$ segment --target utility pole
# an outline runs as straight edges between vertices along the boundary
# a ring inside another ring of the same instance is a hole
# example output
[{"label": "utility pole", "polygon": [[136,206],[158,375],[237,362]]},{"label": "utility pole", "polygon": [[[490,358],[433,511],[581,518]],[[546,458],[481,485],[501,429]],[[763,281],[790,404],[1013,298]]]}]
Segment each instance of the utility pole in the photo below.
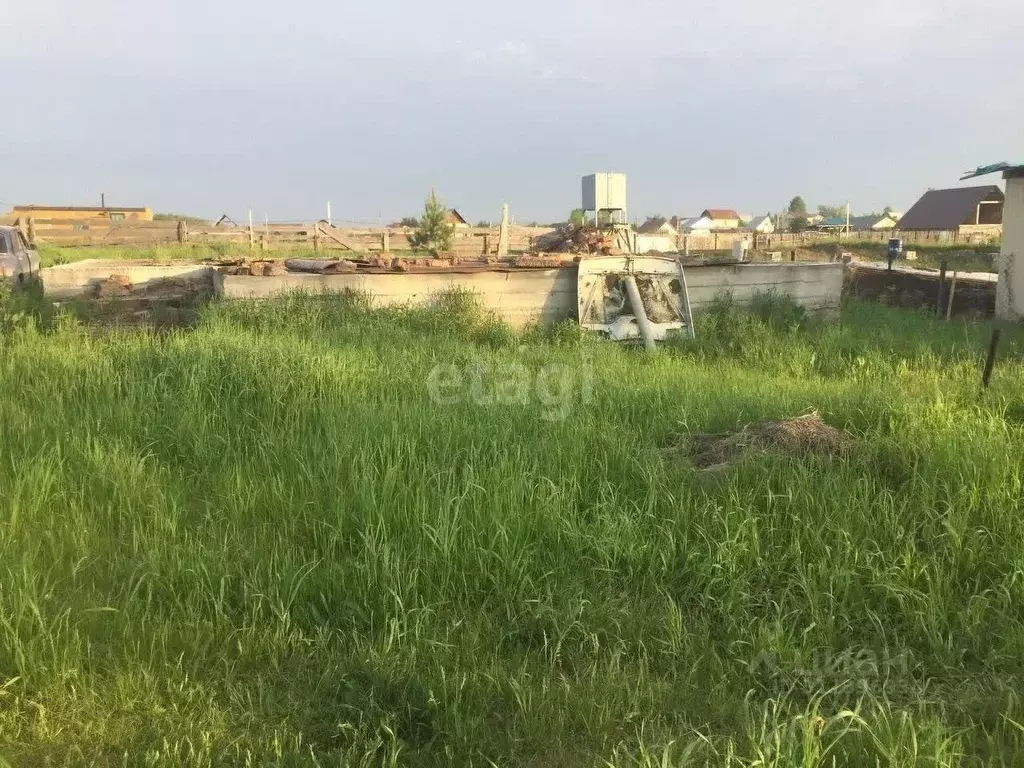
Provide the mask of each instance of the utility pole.
[{"label": "utility pole", "polygon": [[846,205],[846,224],[845,231],[848,236],[850,232],[850,202],[848,201]]},{"label": "utility pole", "polygon": [[326,208],[326,217],[328,226],[332,226],[332,220],[331,205],[330,201],[327,201]]},{"label": "utility pole", "polygon": [[105,193],[101,193],[101,208],[105,209],[106,208],[105,201]]}]

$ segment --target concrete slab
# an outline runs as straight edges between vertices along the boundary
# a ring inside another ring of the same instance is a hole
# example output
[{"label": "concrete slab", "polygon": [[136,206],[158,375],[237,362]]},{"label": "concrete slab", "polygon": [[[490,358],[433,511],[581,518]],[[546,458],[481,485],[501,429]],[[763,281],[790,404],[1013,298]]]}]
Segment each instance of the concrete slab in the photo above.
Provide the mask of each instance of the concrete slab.
[{"label": "concrete slab", "polygon": [[209,280],[219,276],[211,266],[192,263],[168,264],[155,264],[151,262],[89,259],[77,262],[40,269],[45,294],[54,298],[70,298],[86,294],[93,285],[114,275],[124,275],[137,289],[167,278]]}]

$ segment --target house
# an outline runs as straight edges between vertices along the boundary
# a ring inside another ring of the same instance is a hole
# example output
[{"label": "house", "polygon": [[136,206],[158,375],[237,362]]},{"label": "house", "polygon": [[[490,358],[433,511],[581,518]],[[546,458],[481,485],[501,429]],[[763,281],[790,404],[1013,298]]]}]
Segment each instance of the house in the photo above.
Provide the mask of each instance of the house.
[{"label": "house", "polygon": [[638,234],[643,235],[662,235],[674,237],[678,236],[678,231],[670,221],[664,221],[659,223],[655,218],[647,221],[637,229]]},{"label": "house", "polygon": [[44,206],[36,205],[19,205],[13,207],[8,216],[18,218],[32,218],[56,220],[67,219],[81,220],[104,219],[115,221],[128,220],[153,221],[153,211],[147,208],[105,207]]},{"label": "house", "polygon": [[897,225],[897,220],[888,214],[883,214],[879,216],[861,216],[851,217],[850,222],[850,229],[853,231],[884,231],[894,229]]},{"label": "house", "polygon": [[981,230],[1001,230],[1004,201],[1004,194],[997,185],[982,186],[929,190],[900,220],[898,226],[900,230],[943,230],[964,233]]},{"label": "house", "polygon": [[728,209],[706,209],[700,216],[710,219],[713,225],[711,229],[737,229],[740,227],[741,217],[736,211]]},{"label": "house", "polygon": [[849,229],[849,231],[882,231],[894,229],[897,223],[888,215],[851,216],[848,222],[845,216],[828,218],[817,224],[819,230],[842,231]]},{"label": "house", "polygon": [[753,232],[764,234],[770,234],[775,232],[775,224],[768,214],[763,216],[755,216],[750,219],[744,228],[744,231]]},{"label": "house", "polygon": [[701,216],[684,219],[681,223],[679,229],[681,232],[688,233],[705,234],[710,232],[714,227],[714,222],[708,216]]},{"label": "house", "polygon": [[669,220],[661,222],[653,218],[637,228],[637,234],[635,240],[635,249],[637,253],[645,253],[652,252],[669,253],[677,250],[678,242],[678,231]]},{"label": "house", "polygon": [[457,209],[452,208],[447,213],[445,219],[446,223],[447,223],[458,228],[468,228],[470,225],[468,221],[463,217]]}]

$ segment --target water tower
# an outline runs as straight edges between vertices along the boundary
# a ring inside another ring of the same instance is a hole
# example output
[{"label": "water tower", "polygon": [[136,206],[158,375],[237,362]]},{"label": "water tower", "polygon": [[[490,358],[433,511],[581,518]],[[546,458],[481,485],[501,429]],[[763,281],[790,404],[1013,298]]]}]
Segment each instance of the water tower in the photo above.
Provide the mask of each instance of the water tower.
[{"label": "water tower", "polygon": [[626,188],[626,175],[621,173],[596,173],[582,177],[582,208],[585,213],[594,212],[597,226],[624,225],[627,221]]}]

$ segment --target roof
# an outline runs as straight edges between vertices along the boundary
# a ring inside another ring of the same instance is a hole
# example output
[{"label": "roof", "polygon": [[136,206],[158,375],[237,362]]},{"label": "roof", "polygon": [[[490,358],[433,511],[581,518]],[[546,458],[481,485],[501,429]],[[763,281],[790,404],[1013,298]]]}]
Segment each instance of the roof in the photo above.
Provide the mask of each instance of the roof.
[{"label": "roof", "polygon": [[728,209],[706,209],[702,215],[714,220],[738,220],[741,218],[736,211]]},{"label": "roof", "polygon": [[464,224],[468,224],[468,222],[460,213],[457,209],[452,208],[448,212],[446,217],[450,220],[454,220],[460,223]]},{"label": "roof", "polygon": [[961,181],[999,172],[1016,174],[1024,171],[1024,163],[1013,164],[1013,163],[1003,162],[986,166],[979,166],[976,170],[967,172],[961,177]]},{"label": "roof", "polygon": [[688,218],[683,220],[681,223],[681,227],[685,229],[692,228],[697,224],[708,219],[703,215],[701,216]]},{"label": "roof", "polygon": [[661,233],[664,227],[667,226],[674,231],[674,228],[669,221],[659,221],[655,219],[644,222],[636,231],[640,234],[657,234]]},{"label": "roof", "polygon": [[766,223],[774,226],[774,222],[770,215],[763,215],[759,216],[753,216],[748,222],[745,229],[752,230],[758,229]]},{"label": "roof", "polygon": [[94,212],[98,213],[107,212],[134,212],[143,213],[148,211],[148,208],[111,206],[103,207],[58,206],[20,205],[15,205],[12,210],[29,212],[40,211],[61,211]]},{"label": "roof", "polygon": [[870,229],[882,222],[886,220],[892,221],[895,225],[896,220],[891,216],[887,214],[851,217],[850,222],[851,229],[859,230],[864,229]]},{"label": "roof", "polygon": [[984,200],[1003,201],[1004,197],[999,187],[994,184],[984,186],[929,190],[899,221],[899,229],[904,230],[949,230],[957,228],[973,217],[978,204]]}]

